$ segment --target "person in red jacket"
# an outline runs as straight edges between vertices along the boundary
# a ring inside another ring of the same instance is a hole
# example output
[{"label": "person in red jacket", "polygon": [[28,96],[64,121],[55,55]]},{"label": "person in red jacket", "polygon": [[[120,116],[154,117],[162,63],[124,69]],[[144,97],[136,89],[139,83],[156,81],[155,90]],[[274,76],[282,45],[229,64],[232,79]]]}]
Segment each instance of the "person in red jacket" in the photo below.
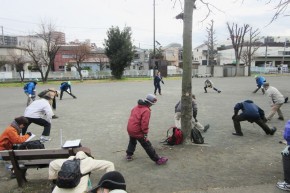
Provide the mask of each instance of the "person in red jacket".
[{"label": "person in red jacket", "polygon": [[157,100],[156,96],[152,94],[148,94],[145,100],[139,99],[138,102],[137,106],[134,107],[131,111],[131,113],[128,121],[127,130],[129,137],[129,143],[126,152],[127,153],[126,158],[129,161],[133,160],[133,155],[136,148],[137,142],[138,141],[144,149],[152,161],[153,160],[156,164],[160,165],[165,164],[168,160],[168,158],[164,157],[160,157],[156,152],[148,138],[149,127],[149,123],[151,112],[151,111],[150,107],[155,104]]},{"label": "person in red jacket", "polygon": [[16,144],[20,144],[26,141],[31,135],[30,131],[29,133],[28,131],[25,135],[21,136],[20,135],[22,128],[24,128],[28,123],[28,119],[23,116],[22,116],[14,119],[14,120],[3,132],[0,137],[0,150],[9,150],[13,149],[13,145]]}]

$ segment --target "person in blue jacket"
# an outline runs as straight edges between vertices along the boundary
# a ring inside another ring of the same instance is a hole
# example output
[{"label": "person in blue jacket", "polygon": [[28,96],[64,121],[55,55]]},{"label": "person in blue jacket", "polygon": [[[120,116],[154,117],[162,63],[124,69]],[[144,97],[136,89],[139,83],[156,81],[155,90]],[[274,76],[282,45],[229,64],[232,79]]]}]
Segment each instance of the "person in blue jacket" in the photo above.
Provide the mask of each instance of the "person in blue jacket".
[{"label": "person in blue jacket", "polygon": [[35,100],[36,96],[36,87],[38,80],[39,79],[33,79],[33,81],[31,81],[25,84],[24,88],[22,89],[24,89],[24,93],[28,96],[27,102],[27,106],[30,105],[31,102]]},{"label": "person in blue jacket", "polygon": [[266,80],[263,76],[255,75],[255,76],[257,87],[253,92],[254,93],[255,93],[261,88],[263,94],[265,94],[265,90],[263,86],[266,81]]},{"label": "person in blue jacket", "polygon": [[158,90],[158,92],[161,96],[162,95],[161,92],[161,88],[160,83],[161,81],[164,85],[164,81],[162,79],[161,73],[159,72],[157,72],[156,76],[154,78],[154,87],[155,87],[154,91],[154,95],[156,95],[156,91]]},{"label": "person in blue jacket", "polygon": [[72,94],[71,87],[71,82],[69,81],[67,82],[62,82],[60,88],[60,100],[62,100],[63,92],[65,92],[72,96],[75,100],[76,98],[76,96]]},{"label": "person in blue jacket", "polygon": [[[264,131],[267,135],[274,135],[277,129],[274,126],[271,130],[269,127],[265,122],[266,118],[265,117],[264,111],[250,100],[246,100],[242,102],[236,104],[234,108],[234,114],[232,117],[232,118],[234,124],[235,132],[231,134],[238,136],[243,136],[241,129],[240,121],[248,121],[252,123],[254,122],[260,126]],[[238,114],[239,110],[243,111],[241,112],[243,113]]]}]

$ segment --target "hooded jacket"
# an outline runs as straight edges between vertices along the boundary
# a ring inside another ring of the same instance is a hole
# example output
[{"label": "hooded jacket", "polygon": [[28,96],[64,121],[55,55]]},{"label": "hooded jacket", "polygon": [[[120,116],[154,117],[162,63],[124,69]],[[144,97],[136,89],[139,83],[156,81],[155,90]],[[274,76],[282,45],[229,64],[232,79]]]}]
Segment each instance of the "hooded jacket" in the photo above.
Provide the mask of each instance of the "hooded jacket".
[{"label": "hooded jacket", "polygon": [[32,81],[32,82],[27,83],[27,86],[25,86],[24,91],[25,93],[33,95],[34,93],[34,91],[36,87],[37,82]]},{"label": "hooded jacket", "polygon": [[149,123],[151,112],[150,108],[147,103],[143,100],[139,99],[141,100],[138,100],[138,105],[133,108],[130,115],[127,126],[127,130],[130,137],[131,136],[135,138],[143,138],[144,136],[144,134],[148,134],[149,130]]},{"label": "hooded jacket", "polygon": [[243,113],[239,114],[249,121],[254,121],[261,118],[261,119],[265,116],[264,111],[255,104],[250,100],[245,100],[244,102],[238,103],[235,105],[234,109],[235,115],[237,115],[239,110],[242,110],[242,112]]},{"label": "hooded jacket", "polygon": [[25,136],[20,136],[20,129],[18,124],[14,121],[11,125],[7,127],[1,135],[0,138],[0,150],[10,150],[13,148],[13,144],[20,144],[26,141],[30,136],[27,134],[23,135]]},{"label": "hooded jacket", "polygon": [[[80,152],[77,152],[76,156],[71,156],[67,159],[57,159],[51,162],[49,166],[49,179],[52,180],[57,179],[58,173],[60,170],[63,163],[67,160],[72,160],[76,158],[81,160],[80,165],[80,169],[82,174],[85,174],[90,172],[94,170],[105,170],[105,172],[113,171],[115,170],[114,165],[112,162],[104,160],[96,160],[86,155],[83,151],[78,151]],[[56,186],[55,187],[52,193],[82,193],[86,191],[87,191],[88,185],[89,175],[84,175],[81,179],[79,184],[74,188],[68,189],[60,188]]]}]

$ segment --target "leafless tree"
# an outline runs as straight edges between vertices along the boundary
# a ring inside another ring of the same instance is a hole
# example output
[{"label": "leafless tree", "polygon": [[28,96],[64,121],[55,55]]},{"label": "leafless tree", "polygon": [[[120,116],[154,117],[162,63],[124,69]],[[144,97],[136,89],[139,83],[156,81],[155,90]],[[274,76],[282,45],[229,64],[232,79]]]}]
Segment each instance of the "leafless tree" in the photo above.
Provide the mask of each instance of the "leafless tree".
[{"label": "leafless tree", "polygon": [[25,59],[25,58],[21,53],[20,55],[16,53],[16,51],[15,50],[11,51],[13,50],[9,51],[9,56],[11,59],[11,65],[14,65],[21,79],[21,82],[23,82],[25,77],[25,73],[24,66],[26,62]]},{"label": "leafless tree", "polygon": [[248,65],[248,76],[251,76],[251,64],[253,60],[253,57],[255,53],[261,45],[262,44],[259,40],[259,37],[258,37],[260,33],[259,29],[257,29],[253,30],[251,26],[249,32],[249,40],[247,41],[245,41],[244,48],[242,52],[241,59],[245,64],[247,67]]},{"label": "leafless tree", "polygon": [[[290,2],[290,0],[279,0],[274,8],[275,10],[274,17],[273,15],[271,22],[269,23],[271,23],[275,20],[280,16],[289,16],[289,13],[287,13],[288,9],[288,6]],[[273,1],[274,0],[267,0],[266,4],[267,3],[269,3]]]},{"label": "leafless tree", "polygon": [[237,76],[239,75],[238,72],[239,71],[241,55],[244,44],[244,38],[247,33],[248,33],[249,29],[250,26],[248,24],[244,24],[244,26],[242,27],[238,27],[238,25],[234,23],[233,22],[231,26],[227,21],[227,26],[229,31],[230,37],[235,53],[236,65],[236,69],[235,76]]},{"label": "leafless tree", "polygon": [[0,56],[0,68],[1,68],[7,64],[9,63],[6,57],[4,56]]},{"label": "leafless tree", "polygon": [[[33,63],[34,68],[40,72],[42,79],[43,82],[46,82],[50,71],[54,68],[54,60],[57,53],[59,49],[59,42],[61,42],[61,37],[59,34],[55,33],[55,28],[53,24],[51,23],[47,24],[43,22],[40,27],[40,32],[33,36],[32,35],[30,39],[23,48],[27,52],[31,59]],[[40,39],[42,42],[37,41]]]},{"label": "leafless tree", "polygon": [[81,82],[83,81],[82,70],[82,69],[81,65],[84,60],[89,56],[91,50],[89,45],[85,43],[83,43],[79,45],[73,47],[72,52],[73,58],[71,59],[75,62],[73,66],[76,68],[79,74]]},{"label": "leafless tree", "polygon": [[214,26],[214,22],[212,19],[211,22],[209,25],[210,26],[206,28],[207,34],[207,41],[205,41],[205,45],[206,44],[208,48],[207,52],[207,57],[208,65],[211,66],[211,74],[213,74],[213,70],[215,62],[214,60],[216,56],[217,55],[215,50],[214,47],[216,40],[215,35],[214,37],[215,32],[213,26]]},{"label": "leafless tree", "polygon": [[[185,141],[183,142],[188,143],[190,140],[190,133],[192,125],[191,123],[192,119],[192,28],[193,10],[196,9],[196,0],[184,0],[184,12],[183,12],[176,16],[176,19],[183,19],[183,69],[182,82],[181,105],[181,128],[184,134]],[[208,8],[208,12],[205,18],[207,18],[211,11],[211,6],[214,7],[214,6],[201,0],[198,0]],[[175,0],[175,4],[176,2],[178,0]]]}]

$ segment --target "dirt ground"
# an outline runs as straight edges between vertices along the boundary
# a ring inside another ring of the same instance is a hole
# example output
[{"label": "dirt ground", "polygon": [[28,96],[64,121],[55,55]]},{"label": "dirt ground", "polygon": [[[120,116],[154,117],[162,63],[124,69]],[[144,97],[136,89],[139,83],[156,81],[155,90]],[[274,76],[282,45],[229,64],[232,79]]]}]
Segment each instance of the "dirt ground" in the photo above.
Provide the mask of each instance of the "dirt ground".
[{"label": "dirt ground", "polygon": [[[160,143],[165,137],[167,129],[174,124],[174,107],[181,95],[181,79],[164,79],[165,83],[162,87],[162,96],[157,95],[158,101],[152,108],[149,137],[158,154],[169,157],[169,162],[165,165],[159,166],[152,162],[138,143],[134,160],[128,163],[124,158],[128,140],[126,129],[128,117],[131,109],[136,103],[138,99],[143,98],[149,93],[153,93],[153,81],[112,82],[108,83],[76,83],[72,85],[72,90],[78,99],[73,99],[65,93],[62,101],[57,100],[57,109],[55,113],[61,118],[53,120],[51,134],[53,140],[45,144],[47,148],[56,148],[61,146],[60,132],[63,136],[62,141],[81,138],[83,146],[90,147],[95,158],[109,160],[115,164],[116,169],[124,175],[127,183],[127,192],[132,193],[169,193],[212,192],[209,190],[228,189],[232,192],[237,188],[242,187],[270,185],[274,187],[276,182],[283,179],[280,151],[284,149],[284,145],[278,143],[281,139],[285,123],[290,117],[289,103],[284,104],[282,110],[286,121],[277,120],[277,115],[267,124],[271,127],[275,126],[279,129],[274,136],[267,136],[259,126],[248,122],[242,122],[243,137],[234,136],[230,133],[234,131],[231,118],[233,114],[233,106],[238,102],[248,99],[252,100],[268,113],[270,109],[267,97],[260,91],[255,94],[251,93],[256,87],[254,77],[239,77],[237,78],[211,78],[215,86],[221,90],[220,94],[212,90],[204,94],[203,85],[205,78],[192,78],[192,89],[198,101],[198,120],[204,125],[209,123],[211,127],[204,135],[206,144],[202,145],[196,145],[192,144],[175,146],[165,146]],[[48,180],[48,169],[28,170],[27,178],[29,182],[24,188],[17,188],[16,179],[9,179],[9,174],[5,172],[3,163],[1,163],[0,180],[1,192],[46,193],[50,191],[50,184]],[[1,105],[0,123],[1,133],[14,117],[24,114],[26,98],[21,88],[0,88]],[[267,82],[279,89],[286,96],[290,96],[289,81],[289,76],[266,76]],[[104,171],[94,171],[91,177],[93,184],[97,183]],[[42,131],[40,127],[32,124],[28,130],[34,133],[39,137]],[[36,87],[38,92],[50,86],[58,89],[58,85]],[[281,192],[274,188],[268,192]]]}]

